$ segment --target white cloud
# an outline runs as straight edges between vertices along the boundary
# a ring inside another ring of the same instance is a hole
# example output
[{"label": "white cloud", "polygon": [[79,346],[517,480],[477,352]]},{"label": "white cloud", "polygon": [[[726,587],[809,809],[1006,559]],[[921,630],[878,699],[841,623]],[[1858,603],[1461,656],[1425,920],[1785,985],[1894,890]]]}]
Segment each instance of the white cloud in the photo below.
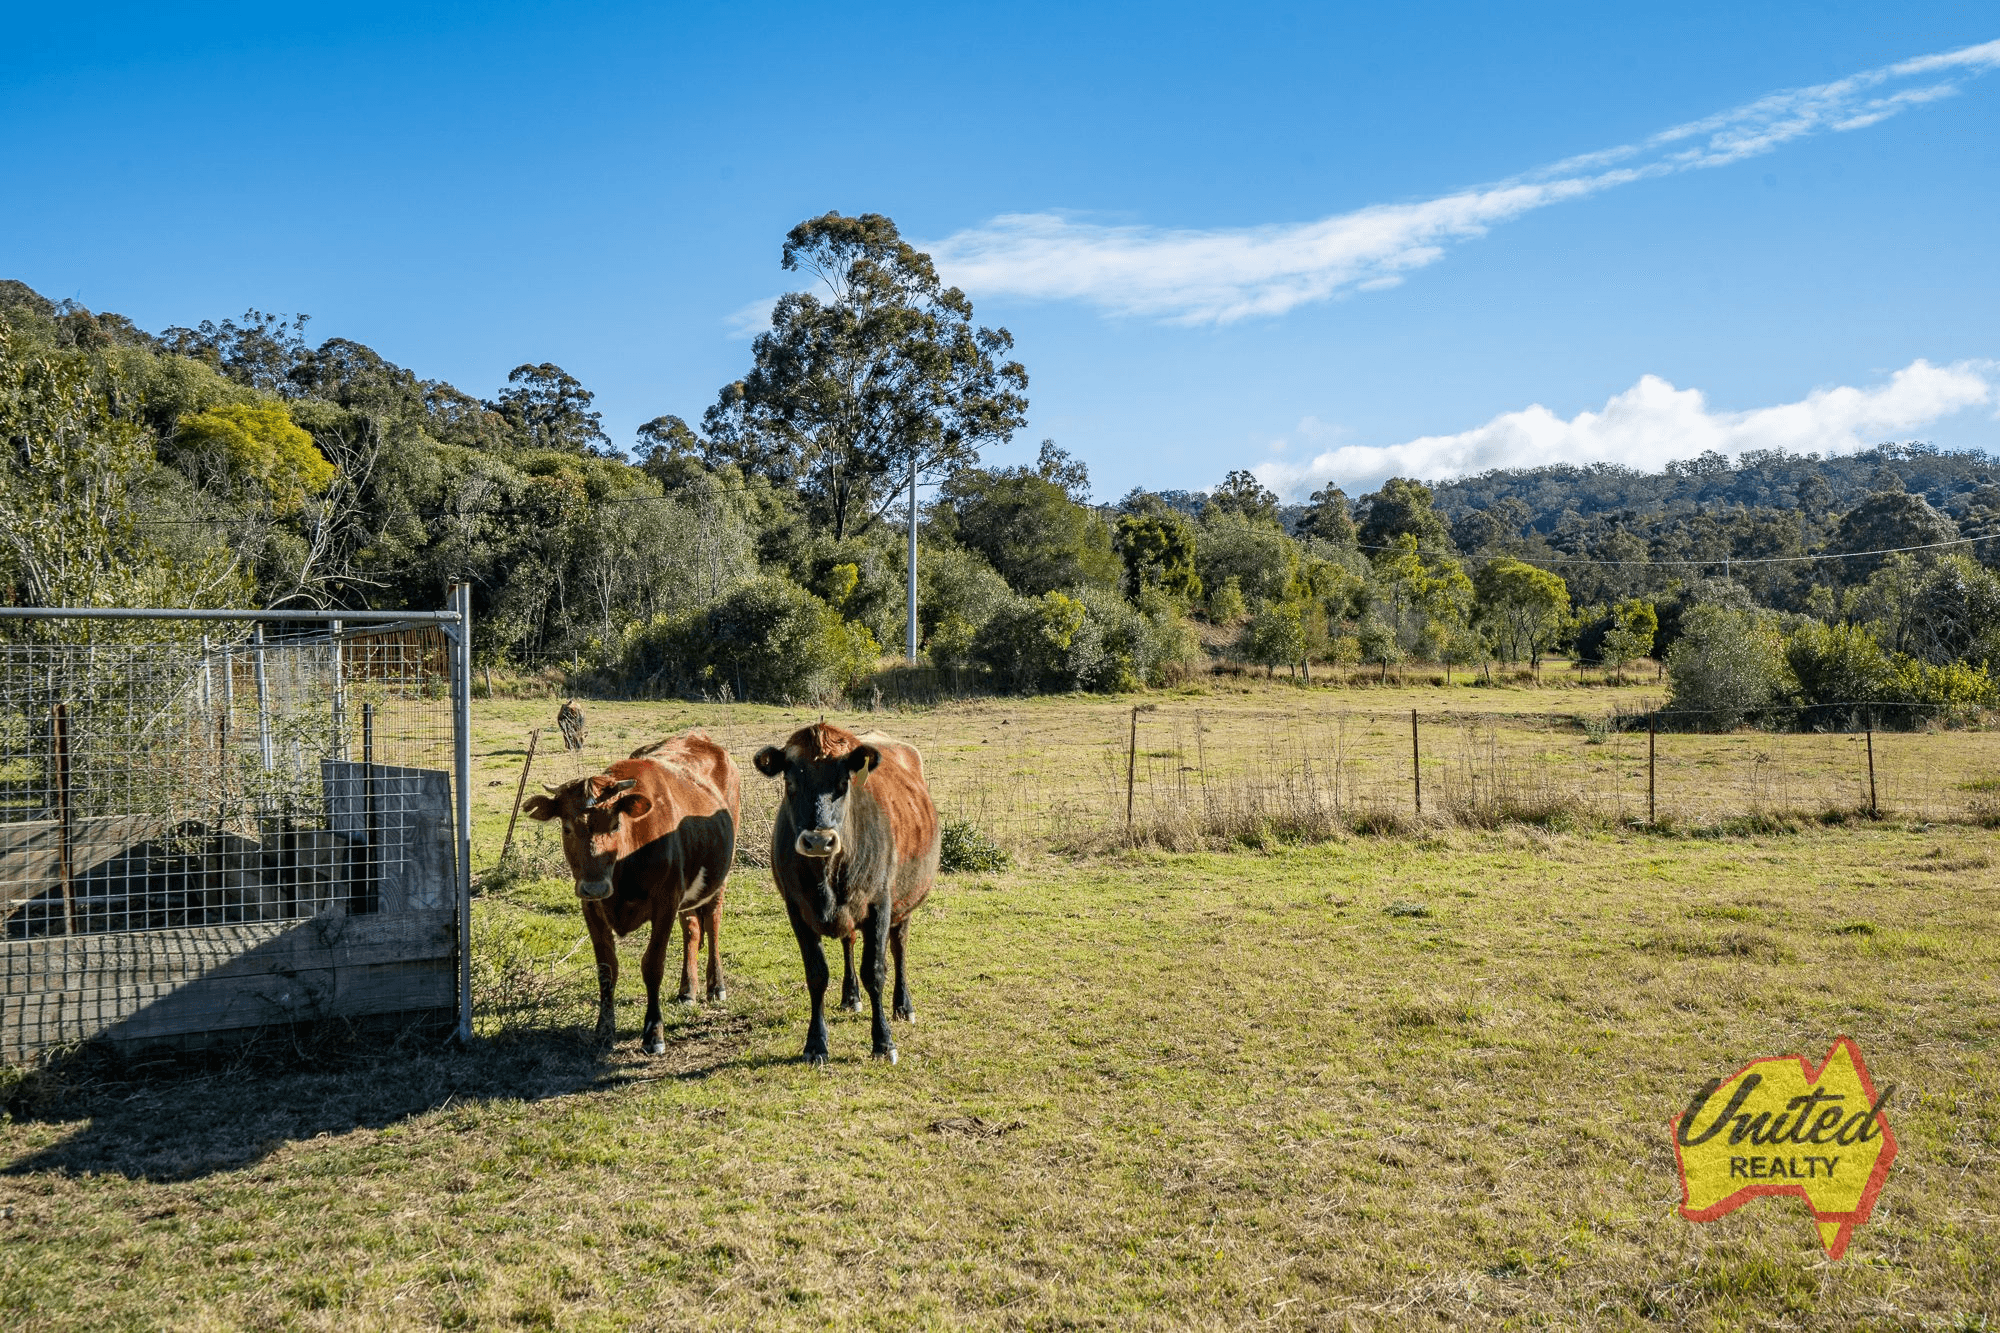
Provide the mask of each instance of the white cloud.
[{"label": "white cloud", "polygon": [[1567,421],[1540,404],[1504,414],[1469,430],[1383,446],[1346,445],[1322,453],[1305,463],[1266,462],[1253,469],[1264,483],[1288,498],[1300,498],[1331,480],[1356,496],[1394,475],[1439,479],[1497,468],[1608,462],[1649,470],[1711,450],[1733,456],[1755,448],[1831,454],[1851,452],[1912,432],[1966,409],[2000,401],[2000,361],[1963,361],[1940,367],[1919,358],[1874,388],[1838,387],[1816,390],[1800,401],[1740,412],[1711,411],[1699,389],[1679,389],[1660,377],[1646,374],[1631,388],[1611,398],[1600,412],[1581,412]]},{"label": "white cloud", "polygon": [[750,339],[769,329],[773,307],[780,297],[770,296],[749,302],[724,318],[723,323],[729,337],[738,340]]},{"label": "white cloud", "polygon": [[1733,109],[1662,131],[1645,140],[1572,158],[1499,182],[1416,203],[1376,205],[1308,223],[1207,230],[1093,224],[1061,213],[1008,214],[929,246],[946,278],[976,295],[1083,300],[1111,312],[1183,323],[1227,322],[1251,316],[1281,314],[1301,304],[1398,284],[1407,272],[1437,262],[1451,245],[1482,236],[1492,226],[1532,211],[1642,179],[1727,165],[1818,133],[1853,131],[1957,92],[1965,81],[2000,66],[2000,40],[1887,65],[1823,85],[1774,93]]}]

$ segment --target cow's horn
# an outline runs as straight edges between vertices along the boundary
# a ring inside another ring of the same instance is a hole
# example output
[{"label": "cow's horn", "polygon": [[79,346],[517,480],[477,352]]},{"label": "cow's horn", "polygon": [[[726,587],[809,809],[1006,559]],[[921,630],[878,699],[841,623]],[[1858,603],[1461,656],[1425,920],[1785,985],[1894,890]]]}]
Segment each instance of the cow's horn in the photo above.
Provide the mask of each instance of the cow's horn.
[{"label": "cow's horn", "polygon": [[552,795],[558,795],[562,793],[564,789],[563,785],[553,786],[546,783],[542,784],[544,791]]}]

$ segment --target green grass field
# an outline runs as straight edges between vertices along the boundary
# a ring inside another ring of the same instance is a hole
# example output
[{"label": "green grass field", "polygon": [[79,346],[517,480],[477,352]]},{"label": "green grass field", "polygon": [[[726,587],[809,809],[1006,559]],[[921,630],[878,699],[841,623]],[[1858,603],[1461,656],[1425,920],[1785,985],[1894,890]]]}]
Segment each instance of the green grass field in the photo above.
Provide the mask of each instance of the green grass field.
[{"label": "green grass field", "polygon": [[[947,877],[911,928],[916,1025],[899,1033],[900,1066],[869,1061],[865,1018],[835,1015],[827,1069],[798,1064],[806,1007],[795,945],[765,871],[739,869],[724,913],[729,1004],[671,1016],[667,1057],[638,1055],[637,939],[627,942],[618,1047],[599,1053],[583,1039],[595,992],[573,897],[560,876],[494,881],[476,911],[483,1042],[463,1053],[411,1037],[390,1050],[337,1045],[167,1075],[84,1067],[24,1087],[0,1136],[0,1312],[21,1327],[719,1326],[1983,1328],[2000,1319],[2000,938],[1994,829],[1897,819],[1765,836],[1668,836],[1625,829],[1457,828],[1229,853],[1054,855],[1021,838],[1012,870]],[[1703,1082],[1760,1055],[1823,1052],[1844,1032],[1885,1084],[1901,1151],[1875,1215],[1840,1262],[1827,1262],[1800,1201],[1768,1198],[1702,1227],[1682,1221],[1668,1120]],[[929,744],[935,782],[969,791],[1002,722],[1051,736],[1011,744],[1087,788],[1121,705],[1032,700],[880,719],[889,730],[958,732],[961,754]],[[780,709],[592,706],[593,748],[616,753],[693,719],[740,753],[796,723]],[[503,702],[481,712],[478,862],[497,851],[524,732],[552,708]]]}]

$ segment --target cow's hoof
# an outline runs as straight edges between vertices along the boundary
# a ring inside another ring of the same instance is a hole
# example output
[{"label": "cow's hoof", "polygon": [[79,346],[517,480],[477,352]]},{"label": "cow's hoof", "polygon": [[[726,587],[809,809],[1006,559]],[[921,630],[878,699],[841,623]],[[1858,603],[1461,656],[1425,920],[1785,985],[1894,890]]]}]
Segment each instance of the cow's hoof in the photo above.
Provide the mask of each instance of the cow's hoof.
[{"label": "cow's hoof", "polygon": [[726,1003],[727,997],[726,988],[717,988],[710,991],[707,998],[709,1003],[718,1004]]},{"label": "cow's hoof", "polygon": [[820,1067],[826,1065],[828,1058],[827,1052],[821,1051],[817,1052],[811,1051],[805,1051],[802,1058],[809,1066]]},{"label": "cow's hoof", "polygon": [[615,1028],[613,1024],[606,1023],[598,1025],[593,1034],[594,1042],[600,1046],[609,1046],[615,1042]]},{"label": "cow's hoof", "polygon": [[913,1023],[917,1020],[913,1009],[906,1007],[895,1011],[895,1018],[906,1023]]},{"label": "cow's hoof", "polygon": [[674,1003],[680,1005],[693,1006],[696,1002],[696,997],[691,993],[683,993],[674,997]]},{"label": "cow's hoof", "polygon": [[663,1037],[654,1037],[644,1043],[644,1053],[650,1056],[664,1055],[666,1051],[666,1044]]},{"label": "cow's hoof", "polygon": [[862,1006],[858,997],[851,999],[843,999],[837,1008],[841,1011],[852,1013],[860,1013]]},{"label": "cow's hoof", "polygon": [[895,1048],[891,1047],[885,1050],[877,1050],[873,1052],[873,1058],[879,1060],[885,1060],[892,1065],[898,1063],[899,1055]]}]

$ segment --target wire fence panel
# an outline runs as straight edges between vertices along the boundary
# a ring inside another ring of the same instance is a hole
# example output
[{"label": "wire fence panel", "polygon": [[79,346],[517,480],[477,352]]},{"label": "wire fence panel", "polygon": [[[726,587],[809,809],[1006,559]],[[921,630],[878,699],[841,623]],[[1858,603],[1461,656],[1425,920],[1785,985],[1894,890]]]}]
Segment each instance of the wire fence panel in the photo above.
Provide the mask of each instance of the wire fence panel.
[{"label": "wire fence panel", "polygon": [[88,1038],[182,1037],[299,1019],[452,1005],[457,915],[451,645],[440,626],[308,630],[156,621],[118,636],[75,631],[75,642],[52,638],[60,621],[0,645],[0,1055],[11,1059]]}]

